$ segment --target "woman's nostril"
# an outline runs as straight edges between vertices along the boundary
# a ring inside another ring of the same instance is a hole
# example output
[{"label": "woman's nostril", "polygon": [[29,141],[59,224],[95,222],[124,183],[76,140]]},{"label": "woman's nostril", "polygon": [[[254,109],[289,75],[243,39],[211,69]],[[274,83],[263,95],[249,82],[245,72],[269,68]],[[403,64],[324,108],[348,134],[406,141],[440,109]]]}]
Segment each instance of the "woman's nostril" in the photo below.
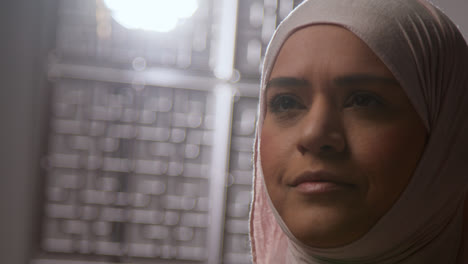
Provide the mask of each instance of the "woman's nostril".
[{"label": "woman's nostril", "polygon": [[323,152],[329,152],[333,150],[334,148],[333,146],[329,145],[324,145],[320,147],[320,150]]}]

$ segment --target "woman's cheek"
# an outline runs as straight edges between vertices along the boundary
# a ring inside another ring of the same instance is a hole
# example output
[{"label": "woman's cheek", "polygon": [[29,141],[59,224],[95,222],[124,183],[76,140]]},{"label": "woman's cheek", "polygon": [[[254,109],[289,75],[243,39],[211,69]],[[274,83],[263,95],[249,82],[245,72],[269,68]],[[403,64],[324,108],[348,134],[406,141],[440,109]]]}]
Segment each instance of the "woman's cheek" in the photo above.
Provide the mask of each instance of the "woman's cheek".
[{"label": "woman's cheek", "polygon": [[362,131],[356,134],[355,138],[360,140],[354,141],[350,147],[357,165],[365,170],[366,174],[368,190],[368,195],[373,196],[380,196],[378,200],[382,199],[391,204],[399,195],[402,192],[409,181],[418,163],[423,149],[425,138],[421,138],[421,134],[415,129],[399,125],[378,129],[373,129],[366,132]]},{"label": "woman's cheek", "polygon": [[277,138],[277,134],[273,133],[268,126],[264,126],[261,136],[260,149],[261,164],[266,180],[269,181],[272,176],[274,170],[276,170],[275,166],[276,166],[279,160],[279,154],[277,149],[278,145],[281,141]]},{"label": "woman's cheek", "polygon": [[268,123],[264,123],[263,130],[261,135],[260,150],[261,164],[267,189],[271,199],[277,210],[281,210],[285,194],[281,188],[282,176],[286,170],[287,163],[287,159],[285,156],[285,146],[289,143],[283,137],[281,131],[277,131],[274,126],[269,125]]}]

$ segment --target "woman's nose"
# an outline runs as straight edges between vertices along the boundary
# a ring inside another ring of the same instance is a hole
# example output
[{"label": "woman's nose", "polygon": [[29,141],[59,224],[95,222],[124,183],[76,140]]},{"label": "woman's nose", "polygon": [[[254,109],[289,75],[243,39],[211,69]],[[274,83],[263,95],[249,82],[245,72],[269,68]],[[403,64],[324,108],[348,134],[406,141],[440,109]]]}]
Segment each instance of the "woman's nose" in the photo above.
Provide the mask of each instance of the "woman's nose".
[{"label": "woman's nose", "polygon": [[346,147],[346,142],[343,130],[343,128],[340,116],[340,111],[336,109],[330,104],[323,100],[320,102],[315,102],[309,109],[308,113],[303,118],[300,123],[299,128],[300,129],[297,147],[301,154],[311,153],[316,155],[325,154],[342,153]]}]

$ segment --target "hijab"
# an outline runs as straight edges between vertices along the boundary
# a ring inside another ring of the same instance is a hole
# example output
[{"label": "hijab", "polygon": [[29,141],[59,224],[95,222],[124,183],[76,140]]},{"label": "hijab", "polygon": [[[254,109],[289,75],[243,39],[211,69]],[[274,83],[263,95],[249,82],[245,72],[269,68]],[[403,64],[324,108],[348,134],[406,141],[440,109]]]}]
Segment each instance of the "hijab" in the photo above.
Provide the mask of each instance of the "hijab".
[{"label": "hijab", "polygon": [[[253,198],[250,215],[250,233],[253,262],[259,264],[284,263],[380,263],[454,263],[462,241],[463,209],[468,183],[468,49],[465,41],[455,25],[441,11],[425,0],[310,0],[302,3],[279,25],[266,51],[262,74],[258,119],[254,151]],[[292,235],[274,207],[266,190],[261,164],[260,146],[262,125],[265,115],[265,87],[277,56],[286,39],[300,28],[317,24],[330,24],[344,27],[365,42],[389,69],[400,83],[423,122],[428,132],[428,138],[424,152],[407,187],[390,209],[369,231],[356,241],[338,248],[314,248],[304,244]]]}]

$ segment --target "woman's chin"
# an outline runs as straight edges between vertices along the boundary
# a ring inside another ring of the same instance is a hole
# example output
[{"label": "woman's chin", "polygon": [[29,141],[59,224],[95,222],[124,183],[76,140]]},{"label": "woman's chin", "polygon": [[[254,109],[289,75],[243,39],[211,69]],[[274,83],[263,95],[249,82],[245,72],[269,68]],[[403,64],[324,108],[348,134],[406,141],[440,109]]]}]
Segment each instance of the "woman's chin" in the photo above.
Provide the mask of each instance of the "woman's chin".
[{"label": "woman's chin", "polygon": [[363,213],[361,217],[342,208],[324,207],[318,207],[307,210],[293,210],[285,214],[280,214],[291,233],[301,242],[309,246],[317,248],[333,248],[343,246],[349,244],[363,236],[368,230],[367,226],[373,225],[373,223],[369,223],[369,219]]}]

